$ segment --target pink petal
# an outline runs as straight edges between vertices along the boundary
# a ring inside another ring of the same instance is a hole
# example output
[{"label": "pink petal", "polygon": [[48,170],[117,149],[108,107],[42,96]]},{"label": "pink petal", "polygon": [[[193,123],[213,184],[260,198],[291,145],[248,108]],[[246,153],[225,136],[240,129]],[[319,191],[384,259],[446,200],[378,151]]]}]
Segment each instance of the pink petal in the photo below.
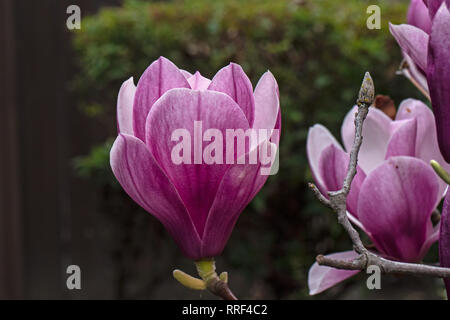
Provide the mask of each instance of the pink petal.
[{"label": "pink petal", "polygon": [[444,0],[427,0],[427,4],[429,12],[429,16],[431,20],[433,20],[440,7],[441,7],[444,2]]},{"label": "pink petal", "polygon": [[[445,162],[439,149],[436,130],[435,119],[433,114],[429,107],[419,100],[411,99],[407,99],[401,103],[397,111],[396,120],[416,119],[417,123],[417,128],[415,156],[421,159],[427,163],[431,160],[435,160],[448,171],[450,171],[450,165]],[[439,178],[440,187],[440,191],[439,195],[443,195],[447,185]]]},{"label": "pink petal", "polygon": [[[202,252],[204,256],[218,256],[222,251],[240,214],[248,204],[259,191],[267,180],[268,175],[261,175],[261,163],[251,164],[247,162],[244,164],[236,164],[231,166],[225,174],[218,189],[212,206],[208,216],[203,237],[203,247]],[[271,144],[266,139],[262,144]],[[256,152],[260,146],[250,152]]]},{"label": "pink petal", "polygon": [[255,89],[254,95],[255,103],[255,116],[253,126],[253,128],[258,128],[272,129],[276,126],[277,118],[280,113],[278,90],[278,86],[276,81],[274,77],[270,71],[266,71],[260,79]]},{"label": "pink petal", "polygon": [[[200,237],[202,237],[207,216],[223,176],[229,167],[226,163],[226,129],[235,129],[242,128],[245,132],[249,127],[247,120],[239,106],[228,96],[220,92],[208,91],[196,91],[188,89],[172,89],[158,100],[152,108],[147,119],[146,143],[155,158],[174,185],[187,208]],[[223,138],[223,164],[206,164],[203,159],[202,152],[211,142],[202,142],[202,134],[210,128],[219,130]],[[181,141],[172,141],[172,133],[181,129],[187,130],[191,138],[189,143],[191,151],[190,164],[183,163],[179,164],[174,163],[172,159],[173,148]],[[194,121],[202,121],[199,130],[200,137],[194,131]],[[199,156],[195,157],[196,152]]]},{"label": "pink petal", "polygon": [[158,165],[144,143],[140,140],[132,136],[124,134],[120,134],[117,138],[111,150],[110,157],[111,166],[114,174],[121,185],[130,197],[142,207],[161,221],[180,247],[186,256],[195,260],[203,257],[200,255],[201,246],[201,241],[187,211],[174,187]]},{"label": "pink petal", "polygon": [[[320,266],[316,261],[310,269],[308,274],[308,278],[309,294],[314,295],[322,292],[351,277],[360,272],[359,270],[346,270],[336,269],[331,267],[325,266]],[[326,257],[342,260],[352,260],[358,257],[357,253],[353,251],[346,251],[327,255]]]},{"label": "pink petal", "polygon": [[443,5],[436,14],[433,23],[432,31],[430,36],[427,77],[433,109],[436,119],[437,133],[440,149],[446,161],[450,163],[450,14],[445,5]]},{"label": "pink petal", "polygon": [[[334,145],[332,143],[322,151],[319,162],[319,171],[323,182],[323,186],[326,191],[336,191],[341,189],[347,172],[349,160],[349,155]],[[356,175],[351,185],[351,189],[347,199],[347,209],[353,216],[357,218],[357,208],[359,192],[362,184],[366,176],[363,170],[358,166]],[[327,193],[323,194],[328,197]]]},{"label": "pink petal", "polygon": [[389,24],[390,30],[392,35],[394,36],[402,50],[417,64],[420,69],[424,71],[427,70],[427,56],[428,48],[427,48],[429,37],[427,33],[417,27],[405,24],[397,25]]},{"label": "pink petal", "polygon": [[208,79],[204,77],[197,71],[195,74],[187,79],[190,85],[193,90],[207,90],[210,84],[211,84],[211,80]]},{"label": "pink petal", "polygon": [[133,124],[133,106],[136,89],[132,77],[123,83],[119,91],[117,105],[117,120],[118,132],[127,134],[134,135]]},{"label": "pink petal", "polygon": [[136,91],[133,111],[134,129],[135,136],[143,141],[145,137],[145,127],[147,115],[155,102],[167,91],[173,88],[190,88],[189,84],[178,68],[170,61],[164,57],[160,57],[147,68],[139,80]]},{"label": "pink petal", "polygon": [[[381,163],[382,163],[385,157],[392,131],[391,126],[392,120],[384,113],[380,110],[372,107],[369,107],[369,112],[363,126],[363,140],[359,154],[359,164],[364,171],[364,172],[368,173]],[[346,115],[341,129],[342,139],[347,152],[350,152],[353,143],[355,131],[354,120],[357,109],[357,107],[353,107],[350,112]]]},{"label": "pink petal", "polygon": [[185,70],[181,69],[179,69],[179,70],[185,78],[186,79],[188,79],[193,76],[191,73]]},{"label": "pink petal", "polygon": [[[450,192],[448,192],[444,202],[444,204],[441,216],[440,238],[439,241],[439,252],[440,266],[450,268]],[[447,293],[447,297],[450,298],[450,278],[446,278],[444,281],[446,286]]]},{"label": "pink petal", "polygon": [[408,120],[396,121],[396,125],[398,127],[390,138],[386,154],[385,159],[395,156],[409,156],[414,157],[416,154],[417,120],[413,118]]},{"label": "pink petal", "polygon": [[408,10],[407,19],[407,23],[414,26],[419,28],[429,34],[431,30],[431,22],[429,14],[428,9],[422,0],[412,0]]},{"label": "pink petal", "polygon": [[253,125],[255,110],[255,104],[252,85],[250,81],[240,65],[233,63],[229,63],[231,64],[219,70],[212,80],[212,82],[208,89],[211,90],[222,92],[230,96],[240,107],[243,111],[251,128]]},{"label": "pink petal", "polygon": [[436,176],[430,166],[421,160],[416,158],[400,156],[402,157],[391,157],[371,172],[364,181],[360,192],[358,206],[358,217],[370,234],[378,250],[390,257],[407,262],[418,262],[421,258],[421,248],[427,237],[427,228],[431,215],[437,204],[437,196],[439,188]]},{"label": "pink petal", "polygon": [[337,148],[342,150],[342,148],[338,142],[330,132],[323,125],[317,124],[309,128],[307,139],[307,155],[310,169],[313,177],[319,189],[324,193],[326,193],[323,180],[319,168],[319,162],[322,151],[326,148],[331,144],[335,145]]}]

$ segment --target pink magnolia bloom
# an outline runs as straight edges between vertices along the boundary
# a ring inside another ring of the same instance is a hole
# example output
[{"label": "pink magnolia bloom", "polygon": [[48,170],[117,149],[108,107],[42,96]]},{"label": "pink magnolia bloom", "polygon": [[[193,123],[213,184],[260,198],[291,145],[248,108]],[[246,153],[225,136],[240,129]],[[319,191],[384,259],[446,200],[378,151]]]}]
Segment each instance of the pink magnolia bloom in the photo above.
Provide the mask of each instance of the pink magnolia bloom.
[{"label": "pink magnolia bloom", "polygon": [[390,29],[392,34],[396,39],[401,48],[410,67],[411,75],[422,88],[429,93],[436,118],[436,123],[440,148],[445,159],[450,163],[450,13],[448,9],[450,6],[450,0],[430,0],[426,1],[418,0],[412,0],[408,14],[408,24],[396,25],[390,25]]},{"label": "pink magnolia bloom", "polygon": [[[439,245],[439,251],[440,263],[442,267],[450,268],[450,193],[448,191],[445,199],[441,216],[441,223]],[[448,299],[450,299],[450,279],[448,278],[444,280],[447,292]]]},{"label": "pink magnolia bloom", "polygon": [[[211,81],[197,72],[193,75],[178,68],[166,58],[161,57],[148,67],[135,87],[132,78],[124,82],[119,92],[117,107],[118,136],[111,150],[110,159],[112,169],[118,181],[131,198],[163,224],[187,257],[195,260],[220,255],[240,214],[265,183],[267,175],[260,175],[261,163],[223,164],[186,163],[176,164],[171,160],[172,147],[177,143],[171,140],[173,131],[182,128],[194,136],[194,121],[202,121],[203,130],[214,129],[225,135],[226,129],[279,129],[281,124],[278,88],[275,78],[269,71],[262,76],[254,91],[250,81],[240,66],[233,63],[221,69]],[[235,157],[245,157],[263,144],[278,145],[279,137],[271,136],[270,141],[266,140],[240,154],[235,153]]]},{"label": "pink magnolia bloom", "polygon": [[[431,159],[442,159],[437,142],[436,131],[433,113],[425,104],[418,100],[408,99],[401,103],[394,121],[378,109],[371,107],[363,127],[363,141],[360,151],[357,172],[351,186],[351,190],[347,199],[347,207],[349,219],[368,235],[381,255],[400,261],[417,262],[422,259],[430,247],[439,238],[439,228],[432,225],[430,218],[433,211],[442,199],[446,186],[437,176],[428,164]],[[350,152],[354,137],[354,116],[357,110],[355,106],[346,116],[341,129],[341,134],[345,149],[341,146],[326,128],[320,125],[313,126],[309,131],[307,141],[307,150],[310,167],[315,181],[322,194],[328,196],[327,192],[339,190],[346,175]],[[310,294],[317,294],[359,272],[342,270],[320,266],[316,262],[309,271],[309,282]],[[335,254],[339,259],[350,259],[356,256],[355,252],[349,251]]]}]

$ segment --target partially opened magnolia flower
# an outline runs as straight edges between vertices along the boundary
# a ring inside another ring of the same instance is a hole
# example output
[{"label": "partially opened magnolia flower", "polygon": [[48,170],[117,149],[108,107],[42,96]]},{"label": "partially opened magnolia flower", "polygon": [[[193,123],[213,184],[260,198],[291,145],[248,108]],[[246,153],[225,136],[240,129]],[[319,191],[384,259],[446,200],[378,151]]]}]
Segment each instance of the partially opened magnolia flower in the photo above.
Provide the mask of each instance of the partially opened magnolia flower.
[{"label": "partially opened magnolia flower", "polygon": [[[117,108],[117,118],[119,134],[111,150],[110,161],[115,176],[129,196],[143,208],[161,221],[186,256],[191,259],[196,260],[217,256],[221,253],[240,214],[264,184],[268,176],[260,173],[261,162],[254,163],[237,161],[253,152],[263,145],[278,146],[278,136],[274,135],[242,150],[237,149],[232,155],[232,162],[219,161],[218,155],[226,152],[225,147],[217,147],[218,139],[226,136],[226,131],[238,129],[246,130],[250,128],[272,130],[280,128],[280,112],[277,82],[269,71],[262,76],[254,92],[250,81],[239,65],[231,64],[218,72],[211,81],[198,72],[193,75],[178,68],[166,58],[161,57],[150,65],[141,77],[136,88],[132,78],[124,82],[119,92]],[[174,161],[174,148],[182,137],[186,148],[178,155],[184,162]],[[203,161],[196,157],[214,143],[216,154]]]},{"label": "partially opened magnolia flower", "polygon": [[[363,140],[359,155],[357,173],[352,183],[350,192],[347,198],[347,207],[349,219],[367,234],[373,242],[379,254],[390,259],[407,262],[418,262],[424,257],[432,243],[439,238],[439,228],[432,225],[430,217],[445,192],[446,184],[439,179],[428,163],[431,159],[442,159],[437,143],[436,132],[433,114],[427,106],[418,100],[408,99],[401,103],[394,122],[381,111],[371,107],[363,127]],[[318,188],[328,198],[327,192],[339,190],[342,186],[347,170],[349,155],[354,140],[354,116],[357,110],[353,108],[347,115],[343,123],[341,132],[345,151],[327,129],[320,125],[316,125],[309,130],[307,144],[308,157],[311,170]],[[317,294],[359,272],[352,270],[340,270],[315,264],[310,268],[309,281],[310,294]],[[358,257],[354,251],[333,254],[333,258],[350,259]]]},{"label": "partially opened magnolia flower", "polygon": [[412,0],[408,15],[408,24],[396,25],[390,25],[391,32],[396,39],[402,50],[410,67],[410,72],[412,77],[422,90],[429,93],[436,119],[437,130],[440,148],[445,159],[450,163],[450,13],[448,9],[450,6],[450,0],[430,0],[426,1],[418,0]]}]

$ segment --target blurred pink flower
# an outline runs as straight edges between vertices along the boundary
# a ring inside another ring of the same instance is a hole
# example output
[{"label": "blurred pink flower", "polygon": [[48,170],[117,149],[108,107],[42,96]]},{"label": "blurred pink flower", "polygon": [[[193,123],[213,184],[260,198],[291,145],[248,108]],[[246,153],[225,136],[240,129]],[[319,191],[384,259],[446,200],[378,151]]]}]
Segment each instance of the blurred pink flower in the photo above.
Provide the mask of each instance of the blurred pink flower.
[{"label": "blurred pink flower", "polygon": [[[363,140],[360,152],[357,173],[352,183],[347,202],[348,215],[350,220],[368,235],[381,255],[398,261],[417,262],[422,259],[433,242],[437,241],[439,234],[439,227],[433,227],[430,219],[431,215],[443,196],[446,186],[437,176],[428,164],[431,159],[442,159],[437,142],[433,112],[419,100],[409,99],[402,102],[394,121],[381,111],[371,107],[363,127]],[[349,160],[349,154],[354,138],[354,116],[357,110],[355,106],[345,117],[341,130],[345,151],[327,129],[320,125],[313,126],[308,132],[307,147],[309,163],[315,182],[322,194],[328,197],[327,192],[339,190],[342,186]],[[317,294],[359,272],[357,271],[339,270],[315,264],[311,268],[309,274],[310,294]],[[348,259],[357,255],[352,251],[338,253],[340,258]]]},{"label": "blurred pink flower", "polygon": [[[259,174],[260,164],[174,164],[171,160],[171,149],[175,143],[171,139],[172,131],[181,128],[187,129],[194,137],[193,121],[202,121],[203,130],[211,128],[219,130],[225,135],[225,129],[280,129],[281,122],[277,81],[269,71],[262,76],[254,92],[250,81],[240,66],[233,63],[223,68],[210,80],[196,72],[193,76],[188,71],[181,70],[166,58],[161,57],[148,67],[135,87],[132,78],[124,82],[119,92],[117,108],[117,118],[119,134],[111,150],[110,159],[112,169],[117,179],[131,198],[163,224],[187,257],[195,260],[220,255],[241,212],[262,187],[268,176]],[[273,136],[270,141],[260,142],[278,145],[279,138]],[[246,156],[252,149],[240,156]]]}]

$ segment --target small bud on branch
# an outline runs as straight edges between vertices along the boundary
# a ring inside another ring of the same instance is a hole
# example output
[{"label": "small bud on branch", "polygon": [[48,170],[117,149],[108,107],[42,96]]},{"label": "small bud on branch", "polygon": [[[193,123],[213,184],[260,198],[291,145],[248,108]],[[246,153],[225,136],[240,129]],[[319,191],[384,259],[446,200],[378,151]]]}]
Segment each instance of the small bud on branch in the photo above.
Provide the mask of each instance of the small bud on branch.
[{"label": "small bud on branch", "polygon": [[369,72],[366,72],[360,89],[359,94],[357,101],[358,105],[362,104],[366,104],[371,105],[375,99],[375,91],[374,84]]}]

